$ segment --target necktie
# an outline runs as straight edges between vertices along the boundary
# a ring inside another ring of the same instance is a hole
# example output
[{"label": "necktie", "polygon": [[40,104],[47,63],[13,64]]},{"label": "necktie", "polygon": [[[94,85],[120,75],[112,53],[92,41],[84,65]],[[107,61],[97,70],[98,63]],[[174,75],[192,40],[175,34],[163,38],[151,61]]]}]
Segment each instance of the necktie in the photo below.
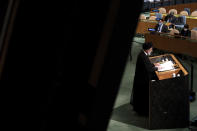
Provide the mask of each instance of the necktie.
[{"label": "necktie", "polygon": [[160,29],[161,25],[159,25],[158,30],[159,33],[160,31]]},{"label": "necktie", "polygon": [[161,26],[160,24],[159,32],[161,32],[163,24]]}]

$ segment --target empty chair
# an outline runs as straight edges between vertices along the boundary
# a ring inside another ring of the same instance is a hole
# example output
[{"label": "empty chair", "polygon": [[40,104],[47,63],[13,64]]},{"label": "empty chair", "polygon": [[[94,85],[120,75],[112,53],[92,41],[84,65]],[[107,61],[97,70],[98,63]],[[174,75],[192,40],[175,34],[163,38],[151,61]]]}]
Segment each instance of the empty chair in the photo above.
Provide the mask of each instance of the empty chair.
[{"label": "empty chair", "polygon": [[162,14],[160,13],[156,13],[155,17],[156,15],[156,18],[161,19],[162,19]]},{"label": "empty chair", "polygon": [[145,20],[146,18],[147,17],[143,14],[141,14],[139,18],[141,20]]},{"label": "empty chair", "polygon": [[193,39],[197,40],[197,30],[193,30],[192,28],[191,33],[191,39]]},{"label": "empty chair", "polygon": [[166,9],[162,7],[160,8],[159,9],[159,13],[164,14],[166,13]]},{"label": "empty chair", "polygon": [[187,11],[189,16],[190,14],[190,8],[184,8],[184,11]]},{"label": "empty chair", "polygon": [[181,10],[180,15],[184,16],[188,16],[188,12],[186,11],[182,11]]},{"label": "empty chair", "polygon": [[170,12],[174,12],[174,16],[175,15],[177,14],[177,10],[175,9],[170,9],[168,13],[170,14]]},{"label": "empty chair", "polygon": [[157,17],[155,16],[151,16],[150,15],[149,20],[156,20]]},{"label": "empty chair", "polygon": [[191,16],[197,17],[197,11],[193,11],[191,14]]}]

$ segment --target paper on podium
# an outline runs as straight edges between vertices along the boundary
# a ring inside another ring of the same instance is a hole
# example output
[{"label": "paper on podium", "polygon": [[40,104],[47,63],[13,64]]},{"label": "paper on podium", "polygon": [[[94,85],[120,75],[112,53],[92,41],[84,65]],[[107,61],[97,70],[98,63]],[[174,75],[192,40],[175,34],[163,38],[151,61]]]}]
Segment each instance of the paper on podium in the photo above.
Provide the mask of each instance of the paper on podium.
[{"label": "paper on podium", "polygon": [[159,71],[162,71],[173,70],[174,68],[172,61],[166,61],[163,63],[159,65],[163,68],[161,69],[157,70]]}]

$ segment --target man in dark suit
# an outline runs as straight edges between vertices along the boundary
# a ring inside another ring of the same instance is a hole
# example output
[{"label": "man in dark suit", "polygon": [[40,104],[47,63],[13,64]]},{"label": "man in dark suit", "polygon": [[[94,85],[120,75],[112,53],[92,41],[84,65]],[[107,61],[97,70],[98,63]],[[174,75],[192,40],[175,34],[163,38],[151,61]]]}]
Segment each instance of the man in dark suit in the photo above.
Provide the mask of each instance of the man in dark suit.
[{"label": "man in dark suit", "polygon": [[185,24],[183,29],[181,31],[180,35],[186,37],[191,37],[191,31],[189,29],[189,25],[187,24]]},{"label": "man in dark suit", "polygon": [[156,76],[155,71],[161,68],[160,65],[161,64],[152,64],[149,59],[149,55],[151,54],[152,50],[152,43],[144,43],[143,45],[143,49],[139,54],[137,58],[136,68],[132,92],[130,104],[134,105],[133,106],[133,108],[138,114],[147,116],[149,111],[149,81],[153,79],[158,79]]},{"label": "man in dark suit", "polygon": [[163,33],[168,33],[169,31],[168,30],[168,26],[164,24],[164,23],[163,19],[160,19],[158,23],[155,27],[155,30],[160,33],[162,32]]},{"label": "man in dark suit", "polygon": [[165,21],[170,23],[175,24],[175,23],[177,20],[178,19],[174,16],[174,12],[170,12],[170,14],[169,14],[165,17]]}]

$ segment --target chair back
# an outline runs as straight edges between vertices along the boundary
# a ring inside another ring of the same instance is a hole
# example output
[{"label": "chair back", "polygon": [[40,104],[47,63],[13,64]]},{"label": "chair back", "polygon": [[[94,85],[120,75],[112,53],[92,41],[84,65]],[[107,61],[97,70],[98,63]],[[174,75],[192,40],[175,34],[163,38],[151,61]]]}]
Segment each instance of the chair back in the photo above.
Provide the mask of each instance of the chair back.
[{"label": "chair back", "polygon": [[145,20],[146,18],[147,17],[143,14],[141,14],[139,18],[141,20]]},{"label": "chair back", "polygon": [[193,11],[191,14],[191,16],[197,17],[197,11]]},{"label": "chair back", "polygon": [[159,9],[159,13],[164,14],[166,13],[166,9],[162,7],[160,8]]},{"label": "chair back", "polygon": [[155,16],[151,16],[150,15],[149,20],[156,20],[157,17]]},{"label": "chair back", "polygon": [[174,12],[174,16],[175,15],[177,14],[177,10],[175,9],[170,9],[168,13],[170,14],[170,12]]},{"label": "chair back", "polygon": [[184,16],[188,16],[188,12],[186,11],[182,11],[181,10],[180,15]]},{"label": "chair back", "polygon": [[193,30],[192,28],[191,33],[191,39],[193,39],[197,40],[197,30]]}]

